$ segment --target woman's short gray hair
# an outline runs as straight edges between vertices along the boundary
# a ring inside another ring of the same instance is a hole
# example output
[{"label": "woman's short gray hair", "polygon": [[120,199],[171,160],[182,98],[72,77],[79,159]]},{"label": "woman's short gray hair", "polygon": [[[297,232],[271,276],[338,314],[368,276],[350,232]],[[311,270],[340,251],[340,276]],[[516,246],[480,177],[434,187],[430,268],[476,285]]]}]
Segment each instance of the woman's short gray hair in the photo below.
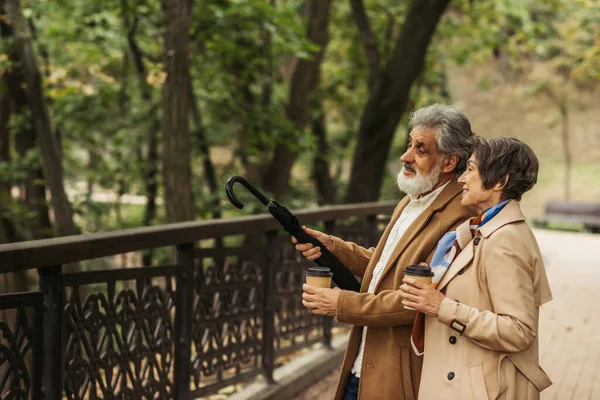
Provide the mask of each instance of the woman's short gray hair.
[{"label": "woman's short gray hair", "polygon": [[435,104],[430,106],[416,110],[409,116],[409,126],[411,130],[416,127],[423,127],[435,129],[437,132],[436,139],[439,151],[444,154],[457,154],[459,158],[455,171],[457,175],[462,174],[466,168],[466,163],[471,155],[474,137],[469,120],[462,112],[455,108],[439,104]]},{"label": "woman's short gray hair", "polygon": [[533,150],[526,144],[515,138],[505,137],[489,138],[490,139],[476,138],[474,145],[474,154],[483,189],[490,190],[498,183],[504,184],[501,200],[513,199],[521,200],[523,194],[531,189],[537,182],[539,162]]}]

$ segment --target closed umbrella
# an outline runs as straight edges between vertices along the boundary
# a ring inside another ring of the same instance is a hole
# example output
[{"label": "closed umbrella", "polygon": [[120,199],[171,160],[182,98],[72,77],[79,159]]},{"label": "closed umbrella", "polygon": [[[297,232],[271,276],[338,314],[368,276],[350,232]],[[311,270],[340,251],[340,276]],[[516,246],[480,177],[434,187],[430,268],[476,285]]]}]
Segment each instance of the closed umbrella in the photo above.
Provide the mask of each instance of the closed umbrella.
[{"label": "closed umbrella", "polygon": [[231,203],[239,209],[243,209],[244,205],[235,196],[233,192],[233,184],[238,182],[248,189],[261,203],[267,206],[268,210],[272,215],[281,225],[286,232],[295,237],[301,243],[310,243],[321,248],[321,257],[313,261],[318,265],[329,268],[333,274],[333,281],[342,289],[356,291],[360,291],[360,284],[344,264],[318,240],[304,231],[296,216],[290,212],[287,208],[272,199],[268,199],[257,189],[244,178],[240,176],[233,176],[226,182],[226,192]]}]

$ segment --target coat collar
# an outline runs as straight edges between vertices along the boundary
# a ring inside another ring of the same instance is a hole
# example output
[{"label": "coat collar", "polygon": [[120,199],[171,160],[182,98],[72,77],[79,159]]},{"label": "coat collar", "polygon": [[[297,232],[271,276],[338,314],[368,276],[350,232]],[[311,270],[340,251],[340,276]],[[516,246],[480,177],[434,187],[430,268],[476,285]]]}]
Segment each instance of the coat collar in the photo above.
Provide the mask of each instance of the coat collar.
[{"label": "coat collar", "polygon": [[[458,183],[456,179],[452,179],[437,197],[416,219],[403,234],[387,262],[383,273],[377,285],[379,286],[391,268],[396,262],[400,255],[404,250],[412,241],[417,235],[435,212],[443,208],[454,198],[462,192],[462,185]],[[394,219],[390,223],[385,233],[385,238],[381,241],[384,246],[391,229],[398,219],[404,209],[410,202],[409,196],[406,196],[401,202]],[[370,279],[373,278],[371,273]]]},{"label": "coat collar", "polygon": [[498,229],[505,225],[512,223],[526,220],[526,218],[522,212],[520,206],[520,202],[516,200],[511,200],[500,212],[480,228],[479,227],[479,231],[483,237],[488,237],[494,232]]},{"label": "coat collar", "polygon": [[[475,237],[480,236],[487,238],[494,232],[500,228],[508,224],[525,220],[526,219],[521,210],[519,201],[515,200],[511,200],[500,212],[480,228],[478,230],[479,234],[475,233]],[[469,264],[473,258],[475,253],[474,242],[472,239],[465,247],[452,263],[437,287],[438,290],[442,290],[460,271]],[[465,221],[459,228],[469,229],[469,221]]]}]

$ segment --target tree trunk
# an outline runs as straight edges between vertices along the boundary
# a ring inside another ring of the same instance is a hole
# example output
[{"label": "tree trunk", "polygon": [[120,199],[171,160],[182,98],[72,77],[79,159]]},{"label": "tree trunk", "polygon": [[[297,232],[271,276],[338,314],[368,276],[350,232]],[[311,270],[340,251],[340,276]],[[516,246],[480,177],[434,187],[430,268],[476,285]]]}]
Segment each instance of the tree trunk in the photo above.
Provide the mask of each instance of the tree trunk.
[{"label": "tree trunk", "polygon": [[350,0],[352,11],[360,36],[364,49],[367,60],[368,72],[368,82],[369,94],[376,88],[380,73],[381,73],[380,60],[380,55],[378,47],[378,42],[370,27],[363,0]]},{"label": "tree trunk", "polygon": [[571,186],[571,174],[572,164],[570,147],[569,140],[569,118],[568,101],[565,94],[565,98],[560,101],[559,106],[560,113],[561,117],[561,136],[563,144],[563,150],[565,165],[564,187],[565,195],[565,200],[570,200]]},{"label": "tree trunk", "polygon": [[[142,53],[135,38],[138,21],[137,13],[133,18],[133,23],[130,23],[127,15],[125,2],[123,1],[123,10],[125,26],[128,33],[128,46],[137,76],[142,98],[146,103],[150,105],[150,119],[148,127],[148,143],[147,153],[146,157],[140,147],[138,151],[138,155],[139,163],[144,166],[143,171],[143,179],[146,196],[146,203],[142,223],[145,226],[150,226],[154,222],[157,213],[156,200],[158,192],[158,164],[159,160],[158,151],[158,133],[160,129],[160,122],[156,115],[156,111],[152,97],[152,88],[147,81],[147,72]],[[153,252],[151,248],[143,252],[142,259],[142,265],[149,266],[152,264]]]},{"label": "tree trunk", "polygon": [[51,123],[42,88],[41,76],[32,44],[31,38],[27,24],[23,16],[19,0],[5,0],[5,6],[14,31],[14,43],[25,79],[27,99],[33,115],[39,144],[42,152],[47,180],[51,191],[56,230],[59,236],[75,235],[76,231],[71,205],[66,195],[63,180],[63,170],[56,140],[51,127]]},{"label": "tree trunk", "polygon": [[[10,217],[10,205],[12,202],[11,190],[14,182],[0,175],[0,244],[16,242],[24,240],[22,236],[17,229],[14,222]],[[11,139],[9,123],[11,112],[10,91],[6,89],[7,84],[0,86],[0,129],[0,163],[5,162],[10,162],[11,158]],[[10,274],[1,274],[0,280],[4,282],[1,293],[18,292],[23,292],[29,290],[28,270],[20,270]],[[9,77],[5,76],[2,83],[6,83]],[[2,7],[0,3],[0,12]]]},{"label": "tree trunk", "polygon": [[417,79],[424,67],[426,52],[436,27],[450,0],[413,0],[393,52],[373,92],[369,97],[361,118],[358,140],[354,155],[349,186],[346,198],[347,203],[374,201],[378,200],[390,147],[396,129],[405,110],[413,82]]},{"label": "tree trunk", "polygon": [[313,135],[317,138],[317,150],[313,162],[313,174],[317,189],[318,195],[318,204],[320,205],[336,203],[336,186],[330,174],[330,167],[328,159],[329,154],[326,136],[326,131],[325,114],[322,105],[317,115],[313,120],[311,126]]},{"label": "tree trunk", "polygon": [[200,109],[198,105],[191,81],[189,82],[189,96],[191,113],[194,121],[196,137],[199,147],[200,153],[202,157],[206,183],[208,186],[211,198],[212,208],[211,212],[212,218],[216,219],[221,218],[222,214],[220,203],[219,188],[216,176],[215,168],[212,162],[203,124]]},{"label": "tree trunk", "polygon": [[163,89],[163,173],[167,222],[174,222],[194,219],[194,205],[191,187],[191,181],[189,123],[188,119],[189,111],[189,62],[188,55],[191,0],[165,0],[166,25],[165,30],[165,68],[167,76]]},{"label": "tree trunk", "polygon": [[[299,59],[291,79],[289,102],[286,108],[286,117],[292,124],[295,130],[299,133],[310,121],[310,97],[319,80],[321,62],[328,40],[329,13],[331,0],[311,0],[309,4],[308,17],[308,28],[307,33],[309,40],[319,46],[319,50],[314,53],[311,59]],[[290,176],[292,167],[297,157],[297,152],[286,143],[282,143],[276,146],[274,156],[267,166],[262,180],[263,187],[272,193],[275,198],[281,198],[285,192]],[[291,135],[290,140],[294,137],[296,135]]]},{"label": "tree trunk", "polygon": [[[216,176],[215,168],[210,157],[210,153],[202,120],[202,116],[199,108],[191,80],[189,86],[189,98],[192,116],[194,120],[196,138],[203,161],[205,179],[208,186],[211,199],[212,208],[211,213],[213,219],[218,219],[222,217],[222,211],[220,202],[219,187]],[[223,238],[216,238],[214,248],[222,248],[224,244]],[[218,265],[225,261],[219,259]]]},{"label": "tree trunk", "polygon": [[[25,239],[33,240],[53,237],[53,231],[49,216],[48,203],[47,205],[45,178],[43,170],[40,166],[28,166],[22,184],[22,192],[24,192],[24,201],[30,215],[25,221]],[[9,49],[8,56],[13,68],[5,73],[5,85],[10,101],[11,112],[24,118],[29,122],[29,106],[24,88],[26,86],[21,69],[17,67],[19,63],[18,56],[13,49]],[[15,148],[20,158],[25,158],[28,152],[37,146],[35,128],[31,122],[24,125],[20,124],[20,130],[14,134],[15,138]],[[11,26],[1,23],[0,30],[2,38],[8,42],[12,39],[13,31]]]},{"label": "tree trunk", "polygon": [[[235,106],[240,116],[240,125],[238,133],[238,139],[236,152],[244,168],[244,174],[249,181],[260,182],[266,162],[257,161],[256,154],[268,151],[264,137],[269,137],[267,131],[263,130],[261,123],[264,119],[268,119],[267,115],[261,113],[258,106],[258,97],[253,92],[251,88],[259,84],[259,79],[265,79],[260,71],[248,69],[248,58],[237,54],[233,59],[229,67],[233,80]],[[248,51],[255,52],[251,57],[257,57],[260,50],[255,43],[255,39],[239,34],[234,41],[236,47],[249,49]],[[268,45],[263,34],[263,54],[267,52]],[[268,59],[265,58],[266,70],[268,69]],[[264,75],[268,75],[266,71]]]},{"label": "tree trunk", "polygon": [[[561,139],[563,146],[563,153],[565,166],[564,185],[564,194],[565,200],[569,200],[570,198],[571,175],[572,163],[569,139],[569,118],[568,99],[566,91],[563,95],[557,94],[555,90],[548,86],[544,86],[543,91],[554,104],[557,107],[560,114],[561,130]],[[568,81],[564,83],[565,87],[568,85]]]},{"label": "tree trunk", "polygon": [[[24,181],[25,201],[28,209],[32,216],[26,220],[26,226],[28,233],[27,238],[33,240],[44,239],[53,237],[53,231],[51,222],[49,216],[49,212],[46,195],[45,175],[42,169],[38,167],[28,168]],[[17,140],[21,143],[16,146],[21,159],[31,150],[35,149],[35,131],[26,128],[24,131],[18,133]]]},{"label": "tree trunk", "polygon": [[[10,218],[10,206],[12,202],[12,197],[11,193],[12,185],[12,181],[5,176],[0,176],[0,228],[2,235],[2,240],[0,244],[7,243],[15,241],[17,233],[14,225]],[[0,163],[5,163],[10,162],[10,132],[9,123],[11,111],[10,106],[10,100],[6,89],[0,86]]]},{"label": "tree trunk", "polygon": [[[126,11],[126,5],[123,1],[124,22],[128,33],[127,37],[129,49],[133,63],[137,76],[142,98],[147,104],[151,105],[151,115],[148,130],[148,145],[147,156],[144,158],[141,152],[139,162],[145,166],[144,171],[144,183],[147,200],[143,218],[143,225],[148,226],[152,224],[156,217],[156,200],[158,189],[157,174],[158,176],[158,132],[160,128],[159,122],[152,103],[152,88],[147,81],[147,72],[144,61],[143,56],[135,37],[138,24],[138,15],[134,15],[132,24],[129,21]],[[151,263],[146,254],[143,261]]]}]

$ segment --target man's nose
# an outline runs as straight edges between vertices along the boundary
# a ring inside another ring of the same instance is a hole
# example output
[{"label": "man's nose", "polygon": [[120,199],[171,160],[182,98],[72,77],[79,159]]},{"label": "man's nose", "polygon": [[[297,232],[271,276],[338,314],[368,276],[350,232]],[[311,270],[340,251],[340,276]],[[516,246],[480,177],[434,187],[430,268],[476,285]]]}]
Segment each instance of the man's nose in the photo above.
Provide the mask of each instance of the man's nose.
[{"label": "man's nose", "polygon": [[407,149],[407,151],[400,157],[400,161],[404,162],[405,163],[413,163],[414,161],[414,156],[412,153],[411,149]]}]

